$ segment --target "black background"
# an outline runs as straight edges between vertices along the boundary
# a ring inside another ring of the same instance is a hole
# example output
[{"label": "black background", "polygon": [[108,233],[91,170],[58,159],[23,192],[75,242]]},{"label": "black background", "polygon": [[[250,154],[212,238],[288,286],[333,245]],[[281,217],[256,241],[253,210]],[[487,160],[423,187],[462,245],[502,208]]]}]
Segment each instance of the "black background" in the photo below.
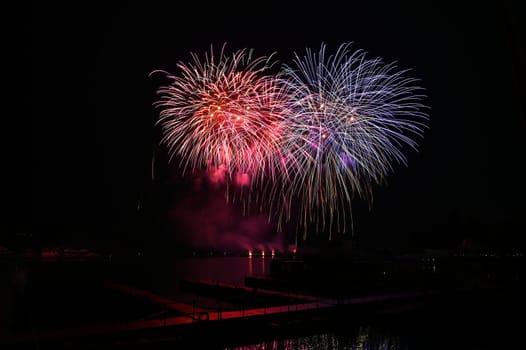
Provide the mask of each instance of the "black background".
[{"label": "black background", "polygon": [[[30,27],[31,97],[26,99],[31,115],[30,153],[23,155],[31,180],[23,182],[20,194],[13,202],[3,230],[8,238],[20,232],[31,232],[45,242],[58,239],[75,242],[145,241],[165,244],[167,236],[179,234],[165,223],[166,212],[181,195],[169,165],[165,164],[154,123],[157,113],[152,106],[158,81],[148,76],[153,69],[164,69],[176,73],[176,62],[189,60],[191,51],[202,53],[225,42],[231,49],[254,48],[257,55],[276,53],[276,59],[289,63],[295,51],[302,53],[306,47],[318,48],[323,41],[334,51],[342,42],[354,42],[354,46],[412,71],[426,89],[431,119],[419,152],[408,153],[409,167],[398,167],[388,179],[388,186],[375,189],[375,204],[370,212],[358,202],[355,215],[357,239],[365,245],[410,249],[426,247],[453,247],[470,237],[490,247],[524,248],[526,122],[525,117],[525,16],[518,4],[508,1],[483,1],[460,5],[456,2],[431,1],[371,2],[358,1],[284,2],[202,2],[158,1],[132,2],[75,1],[68,3],[39,2],[32,5]],[[158,181],[151,182],[151,160],[153,152],[158,152]],[[137,202],[142,204],[141,218],[137,218]]]}]

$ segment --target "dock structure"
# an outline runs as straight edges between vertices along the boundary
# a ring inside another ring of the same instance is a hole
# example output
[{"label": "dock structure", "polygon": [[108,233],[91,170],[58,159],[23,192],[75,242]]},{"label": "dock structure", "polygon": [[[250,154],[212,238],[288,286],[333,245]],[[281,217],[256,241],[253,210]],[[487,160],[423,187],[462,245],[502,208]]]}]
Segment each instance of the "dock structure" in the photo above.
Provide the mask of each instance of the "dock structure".
[{"label": "dock structure", "polygon": [[148,299],[152,303],[160,305],[177,316],[159,315],[150,319],[133,320],[128,322],[102,323],[52,330],[33,330],[29,332],[19,332],[0,339],[0,345],[7,345],[22,349],[29,344],[38,344],[44,348],[51,348],[64,342],[75,343],[92,342],[98,339],[130,339],[139,334],[144,338],[150,333],[157,338],[159,334],[178,334],[178,332],[196,332],[200,329],[231,327],[252,324],[256,325],[285,322],[313,317],[328,317],[336,312],[350,312],[401,303],[414,301],[426,295],[418,291],[409,291],[380,295],[376,295],[338,299],[322,298],[313,296],[230,284],[221,282],[188,280],[183,282],[185,288],[204,294],[208,291],[212,294],[237,295],[236,302],[222,302],[217,304],[200,302],[197,295],[198,302],[189,303],[161,296],[152,292],[120,284],[111,284],[107,286],[124,294]]}]

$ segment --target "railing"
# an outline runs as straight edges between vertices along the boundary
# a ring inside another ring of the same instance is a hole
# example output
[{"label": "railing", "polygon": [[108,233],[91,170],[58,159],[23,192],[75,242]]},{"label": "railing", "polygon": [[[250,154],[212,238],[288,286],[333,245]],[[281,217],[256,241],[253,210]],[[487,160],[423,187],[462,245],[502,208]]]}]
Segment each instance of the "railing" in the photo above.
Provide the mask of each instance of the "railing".
[{"label": "railing", "polygon": [[[167,310],[153,314],[160,317],[149,319],[152,315],[147,315],[141,320],[127,322],[126,329],[141,328],[139,324],[141,323],[146,327],[157,326],[171,326],[182,324],[194,323],[212,321],[218,321],[226,319],[239,319],[248,317],[284,314],[289,314],[300,311],[312,310],[327,307],[333,307],[339,304],[325,300],[305,300],[302,295],[289,293],[284,296],[284,301],[272,300],[268,302],[262,302],[258,303],[250,302],[225,302],[221,300],[217,300],[216,307],[211,307],[200,302],[199,298],[193,299],[190,304],[183,304],[187,305],[186,312],[181,308],[182,303],[165,303]],[[176,311],[176,316],[170,315],[170,310]]]}]

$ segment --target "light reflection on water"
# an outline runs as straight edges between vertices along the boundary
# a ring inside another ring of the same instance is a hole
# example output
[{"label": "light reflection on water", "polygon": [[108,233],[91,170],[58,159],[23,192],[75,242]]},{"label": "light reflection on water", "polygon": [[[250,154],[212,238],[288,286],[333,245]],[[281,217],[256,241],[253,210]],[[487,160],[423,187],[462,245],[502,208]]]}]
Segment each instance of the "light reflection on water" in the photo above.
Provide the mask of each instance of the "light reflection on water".
[{"label": "light reflection on water", "polygon": [[177,259],[171,266],[172,271],[178,278],[182,279],[203,280],[216,281],[240,285],[244,284],[246,275],[267,275],[270,271],[271,258],[256,256],[251,258],[245,257],[222,257]]},{"label": "light reflection on water", "polygon": [[[205,279],[241,285],[247,273],[260,274],[269,273],[272,258],[267,257],[211,257],[180,259],[170,259],[161,263],[154,261],[149,264],[123,265],[59,264],[48,264],[24,265],[8,264],[0,265],[0,316],[0,335],[17,327],[24,330],[33,327],[58,327],[102,321],[111,322],[132,319],[141,308],[149,312],[149,306],[141,303],[131,304],[126,300],[107,291],[100,282],[107,279],[156,293],[164,297],[176,297],[177,279]],[[344,323],[346,329],[342,331],[340,326],[313,330],[319,334],[301,336],[291,335],[284,339],[280,337],[265,341],[253,338],[241,346],[223,348],[233,349],[383,349],[426,350],[435,349],[490,350],[524,348],[523,323],[515,321],[523,319],[526,313],[525,290],[517,285],[513,288],[475,295],[463,294],[421,306],[415,311],[392,312],[386,322],[368,324],[369,313],[349,317],[350,321],[363,325]],[[509,274],[514,278],[524,270],[518,265]],[[25,315],[31,305],[31,319]],[[523,344],[520,346],[506,346],[509,344]]]},{"label": "light reflection on water", "polygon": [[401,350],[406,348],[402,347],[400,339],[398,337],[380,333],[369,326],[361,326],[354,335],[346,336],[333,333],[328,333],[312,335],[286,339],[266,341],[254,344],[225,348],[225,350],[323,350],[340,350],[344,349],[353,350]]}]

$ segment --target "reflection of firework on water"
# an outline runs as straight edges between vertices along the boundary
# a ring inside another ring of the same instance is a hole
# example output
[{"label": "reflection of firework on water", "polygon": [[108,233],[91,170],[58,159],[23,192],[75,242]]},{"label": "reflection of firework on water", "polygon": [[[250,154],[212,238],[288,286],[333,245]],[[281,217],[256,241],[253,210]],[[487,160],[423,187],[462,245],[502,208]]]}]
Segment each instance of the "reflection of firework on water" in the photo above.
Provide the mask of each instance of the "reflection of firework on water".
[{"label": "reflection of firework on water", "polygon": [[350,51],[349,44],[343,44],[334,55],[326,57],[324,44],[318,54],[308,50],[303,58],[296,54],[295,66],[285,66],[281,74],[288,85],[292,112],[287,123],[287,132],[283,133],[280,147],[287,162],[288,175],[280,190],[274,193],[278,208],[288,210],[291,201],[298,203],[300,212],[299,225],[304,228],[304,236],[308,226],[313,226],[318,231],[328,228],[330,232],[334,229],[341,233],[345,232],[346,216],[351,215],[351,201],[354,194],[372,203],[372,184],[381,183],[392,168],[393,163],[407,164],[402,150],[406,145],[416,150],[417,144],[410,136],[421,136],[426,127],[427,115],[424,111],[425,107],[420,103],[424,96],[420,94],[421,88],[416,85],[417,79],[403,77],[408,70],[397,71],[395,64],[384,64],[380,58],[368,59],[363,51]]},{"label": "reflection of firework on water", "polygon": [[[182,169],[224,168],[229,179],[232,175],[243,184],[248,184],[248,177],[260,179],[265,171],[275,169],[266,162],[274,158],[267,153],[275,152],[279,138],[281,120],[285,103],[276,78],[265,73],[271,66],[269,57],[252,58],[252,51],[239,50],[230,55],[225,54],[224,46],[217,57],[211,49],[202,60],[196,54],[192,54],[193,63],[177,63],[181,75],[173,75],[164,71],[159,71],[171,80],[169,84],[158,89],[159,100],[154,105],[162,108],[158,123],[162,125],[163,133],[162,142],[167,145],[171,157],[179,156]],[[275,176],[271,172],[267,176]]]}]

